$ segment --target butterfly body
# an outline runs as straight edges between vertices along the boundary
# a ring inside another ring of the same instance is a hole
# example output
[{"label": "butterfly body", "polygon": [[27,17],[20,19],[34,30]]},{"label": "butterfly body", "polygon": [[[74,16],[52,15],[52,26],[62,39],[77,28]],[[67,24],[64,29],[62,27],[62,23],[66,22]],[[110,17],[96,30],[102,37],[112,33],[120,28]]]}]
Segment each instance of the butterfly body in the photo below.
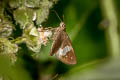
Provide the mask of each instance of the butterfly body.
[{"label": "butterfly body", "polygon": [[51,49],[50,54],[52,57],[55,53],[56,55],[56,57],[61,61],[66,64],[76,64],[76,57],[74,51],[73,47],[72,49],[72,44],[66,32],[66,30],[65,23],[63,22],[61,22],[59,27],[57,28],[55,33],[53,37],[53,41]]}]

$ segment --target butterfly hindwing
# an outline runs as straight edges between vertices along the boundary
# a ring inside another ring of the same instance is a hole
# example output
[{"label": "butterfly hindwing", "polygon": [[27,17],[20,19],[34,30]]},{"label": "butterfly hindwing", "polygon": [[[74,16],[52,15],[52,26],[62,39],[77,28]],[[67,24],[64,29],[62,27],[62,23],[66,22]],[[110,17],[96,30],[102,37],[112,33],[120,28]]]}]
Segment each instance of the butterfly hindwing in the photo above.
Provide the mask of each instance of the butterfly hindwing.
[{"label": "butterfly hindwing", "polygon": [[62,31],[58,32],[57,32],[54,37],[54,42],[53,40],[52,46],[50,52],[50,54],[51,56],[57,52],[60,46],[62,41],[61,40],[61,33],[60,35],[61,32]]}]

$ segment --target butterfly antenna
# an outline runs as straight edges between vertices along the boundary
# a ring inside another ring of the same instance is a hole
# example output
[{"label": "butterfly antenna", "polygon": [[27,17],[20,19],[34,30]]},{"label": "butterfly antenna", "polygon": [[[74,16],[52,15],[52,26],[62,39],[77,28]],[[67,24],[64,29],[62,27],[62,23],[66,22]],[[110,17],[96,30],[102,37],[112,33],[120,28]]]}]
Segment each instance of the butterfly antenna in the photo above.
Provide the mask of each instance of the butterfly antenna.
[{"label": "butterfly antenna", "polygon": [[65,21],[64,14],[63,16],[63,21]]},{"label": "butterfly antenna", "polygon": [[61,19],[55,10],[52,11],[55,12],[55,13],[61,22],[63,21]]}]

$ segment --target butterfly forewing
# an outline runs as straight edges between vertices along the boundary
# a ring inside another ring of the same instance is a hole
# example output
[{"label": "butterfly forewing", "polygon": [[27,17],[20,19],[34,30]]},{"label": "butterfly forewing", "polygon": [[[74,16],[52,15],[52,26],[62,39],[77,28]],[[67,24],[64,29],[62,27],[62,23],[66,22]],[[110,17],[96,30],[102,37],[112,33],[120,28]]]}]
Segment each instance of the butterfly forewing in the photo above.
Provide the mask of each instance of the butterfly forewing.
[{"label": "butterfly forewing", "polygon": [[71,42],[66,32],[62,31],[61,35],[62,39],[61,37],[62,42],[60,47],[59,48],[59,49],[56,54],[56,57],[61,61],[64,63],[69,64],[76,64],[76,57],[73,49],[72,46]]}]

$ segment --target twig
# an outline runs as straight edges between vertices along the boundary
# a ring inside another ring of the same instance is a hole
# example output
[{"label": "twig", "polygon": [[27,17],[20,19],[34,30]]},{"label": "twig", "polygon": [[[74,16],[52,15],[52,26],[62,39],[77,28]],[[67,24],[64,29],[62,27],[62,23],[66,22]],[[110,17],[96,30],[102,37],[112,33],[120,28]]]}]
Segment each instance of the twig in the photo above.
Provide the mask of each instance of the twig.
[{"label": "twig", "polygon": [[119,48],[120,50],[119,41],[118,26],[117,16],[115,11],[114,2],[113,1],[115,0],[101,0],[101,4],[102,6],[101,7],[104,18],[108,20],[109,22],[109,24],[105,31],[106,41],[107,39],[106,43],[107,41],[108,53],[109,53],[111,57],[117,59],[115,58],[119,58],[120,55]]}]

